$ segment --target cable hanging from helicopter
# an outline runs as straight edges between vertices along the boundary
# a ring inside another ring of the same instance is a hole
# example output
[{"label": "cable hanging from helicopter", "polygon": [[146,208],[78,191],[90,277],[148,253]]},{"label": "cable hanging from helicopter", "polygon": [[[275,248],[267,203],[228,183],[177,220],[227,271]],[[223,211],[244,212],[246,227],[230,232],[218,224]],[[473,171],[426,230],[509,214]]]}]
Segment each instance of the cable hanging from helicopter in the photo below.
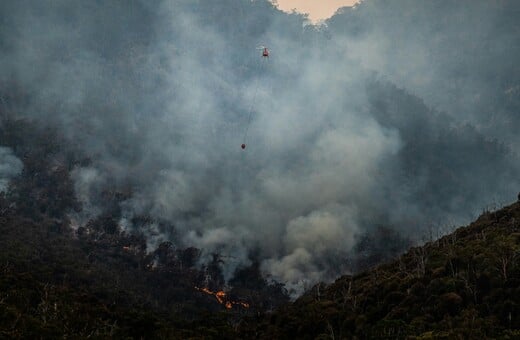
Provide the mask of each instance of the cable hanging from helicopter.
[{"label": "cable hanging from helicopter", "polygon": [[[247,143],[247,137],[252,118],[253,112],[253,110],[255,103],[259,87],[259,81],[257,81],[253,97],[250,108],[248,113],[248,117],[244,134],[243,139],[243,144],[242,142],[241,147],[244,151],[245,150]],[[268,48],[264,46],[260,46],[256,49],[258,49],[262,51],[261,57],[262,59],[261,64],[260,71],[263,71],[263,66],[269,58],[269,56],[270,52]]]}]

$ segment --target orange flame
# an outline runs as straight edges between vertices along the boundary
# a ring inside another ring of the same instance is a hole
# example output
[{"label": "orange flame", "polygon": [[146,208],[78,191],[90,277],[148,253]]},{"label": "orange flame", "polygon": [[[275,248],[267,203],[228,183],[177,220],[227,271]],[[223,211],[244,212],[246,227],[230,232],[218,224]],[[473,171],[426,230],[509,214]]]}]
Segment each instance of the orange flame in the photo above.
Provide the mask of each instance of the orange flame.
[{"label": "orange flame", "polygon": [[224,305],[226,309],[230,309],[235,305],[239,305],[245,308],[249,308],[250,306],[248,303],[244,302],[236,301],[232,301],[227,299],[227,295],[224,291],[220,291],[214,292],[210,290],[207,288],[202,288],[196,287],[194,288],[209,295],[213,295],[220,304]]}]

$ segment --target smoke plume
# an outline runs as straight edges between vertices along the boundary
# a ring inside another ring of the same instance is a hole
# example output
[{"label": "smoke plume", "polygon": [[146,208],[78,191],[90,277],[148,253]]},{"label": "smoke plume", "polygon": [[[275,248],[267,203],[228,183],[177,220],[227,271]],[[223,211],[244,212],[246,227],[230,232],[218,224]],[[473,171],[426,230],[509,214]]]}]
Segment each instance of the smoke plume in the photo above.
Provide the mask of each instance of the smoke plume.
[{"label": "smoke plume", "polygon": [[0,147],[0,193],[7,190],[10,179],[20,174],[23,168],[23,163],[13,154],[11,149],[4,147]]},{"label": "smoke plume", "polygon": [[[519,54],[518,34],[500,34],[519,24],[508,17],[510,12],[483,0],[466,5],[457,0],[428,3],[429,9],[415,1],[366,0],[354,8],[341,10],[323,26],[310,26],[303,15],[282,13],[266,0],[230,0],[214,2],[171,0],[158,1],[96,2],[60,0],[56,1],[3,1],[0,5],[0,81],[4,84],[16,83],[26,91],[29,103],[20,114],[58,129],[91,160],[88,166],[78,164],[73,172],[77,197],[84,209],[77,218],[84,223],[103,211],[98,195],[108,188],[132,193],[120,203],[122,229],[139,230],[149,237],[149,249],[168,239],[179,247],[195,246],[203,249],[203,261],[216,252],[233,258],[223,265],[226,279],[231,278],[236,268],[250,263],[252,254],[261,260],[263,270],[293,287],[303,282],[331,279],[341,273],[358,237],[379,225],[389,226],[418,241],[429,226],[466,223],[495,198],[500,202],[510,201],[518,187],[519,159],[512,150],[520,144],[516,132],[520,93],[518,71],[512,67]],[[20,171],[20,162],[5,150],[0,149],[1,164],[12,164],[0,172],[0,181]],[[152,216],[155,222],[145,225],[133,225],[133,218],[142,215]],[[262,60],[256,47],[267,44],[271,51],[270,60]],[[239,149],[248,127],[246,151]],[[515,6],[513,1],[504,1],[504,6]]]}]

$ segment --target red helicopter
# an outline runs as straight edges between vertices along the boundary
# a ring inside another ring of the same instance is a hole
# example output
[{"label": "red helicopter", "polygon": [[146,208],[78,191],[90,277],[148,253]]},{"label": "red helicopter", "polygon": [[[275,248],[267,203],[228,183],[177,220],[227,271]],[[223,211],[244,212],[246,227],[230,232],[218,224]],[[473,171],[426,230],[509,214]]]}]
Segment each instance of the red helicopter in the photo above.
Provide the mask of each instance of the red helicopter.
[{"label": "red helicopter", "polygon": [[269,53],[270,53],[268,48],[264,46],[260,46],[256,49],[262,50],[262,57],[265,58],[269,58]]}]

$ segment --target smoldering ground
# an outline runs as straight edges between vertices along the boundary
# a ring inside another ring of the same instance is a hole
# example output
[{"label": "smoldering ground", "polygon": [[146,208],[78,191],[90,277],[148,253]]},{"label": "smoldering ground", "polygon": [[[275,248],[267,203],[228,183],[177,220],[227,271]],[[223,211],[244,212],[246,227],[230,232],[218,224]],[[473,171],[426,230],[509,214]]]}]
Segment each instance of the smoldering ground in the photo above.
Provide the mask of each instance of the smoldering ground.
[{"label": "smoldering ground", "polygon": [[[444,57],[437,63],[413,62],[413,73],[385,39],[383,32],[372,29],[376,23],[407,30],[384,16],[370,17],[371,11],[394,13],[396,6],[419,7],[405,1],[384,7],[380,1],[366,1],[353,10],[342,12],[329,21],[329,27],[308,27],[304,16],[279,12],[268,1],[227,1],[219,2],[163,1],[152,3],[142,1],[98,3],[74,1],[32,2],[5,1],[1,4],[0,77],[3,83],[17,82],[31,98],[21,114],[57,128],[91,160],[88,166],[77,165],[72,175],[84,210],[74,217],[84,223],[104,210],[97,198],[107,188],[126,190],[132,194],[121,203],[121,226],[127,230],[137,229],[131,218],[142,214],[171,223],[175,229],[165,229],[156,224],[138,227],[149,237],[149,248],[168,238],[179,247],[198,246],[209,256],[213,251],[232,257],[222,266],[228,279],[237,267],[248,264],[252,253],[262,261],[263,270],[290,285],[329,279],[340,274],[359,236],[378,225],[387,225],[418,241],[428,226],[469,222],[493,198],[508,202],[518,187],[518,158],[510,148],[515,139],[499,140],[497,132],[481,127],[487,123],[480,111],[473,115],[468,108],[461,120],[453,110],[462,106],[464,91],[453,105],[444,96],[439,77],[448,76],[469,88],[486,83],[473,81],[483,71],[479,63],[464,69],[475,77],[459,76]],[[406,40],[401,43],[421,56],[430,53],[421,42]],[[271,47],[271,59],[263,61],[255,48],[262,43]],[[468,14],[491,20],[500,12],[476,9]],[[436,55],[445,56],[458,46],[437,44]],[[424,22],[410,21],[407,26],[427,27],[434,16]],[[246,151],[240,149],[251,113]],[[422,67],[425,87],[415,88]],[[449,36],[453,27],[435,34]],[[449,11],[449,1],[437,12]],[[442,111],[430,108],[439,104],[442,97]],[[500,106],[503,117],[511,114]],[[471,31],[471,25],[455,29]],[[490,23],[488,34],[496,28]]]}]

